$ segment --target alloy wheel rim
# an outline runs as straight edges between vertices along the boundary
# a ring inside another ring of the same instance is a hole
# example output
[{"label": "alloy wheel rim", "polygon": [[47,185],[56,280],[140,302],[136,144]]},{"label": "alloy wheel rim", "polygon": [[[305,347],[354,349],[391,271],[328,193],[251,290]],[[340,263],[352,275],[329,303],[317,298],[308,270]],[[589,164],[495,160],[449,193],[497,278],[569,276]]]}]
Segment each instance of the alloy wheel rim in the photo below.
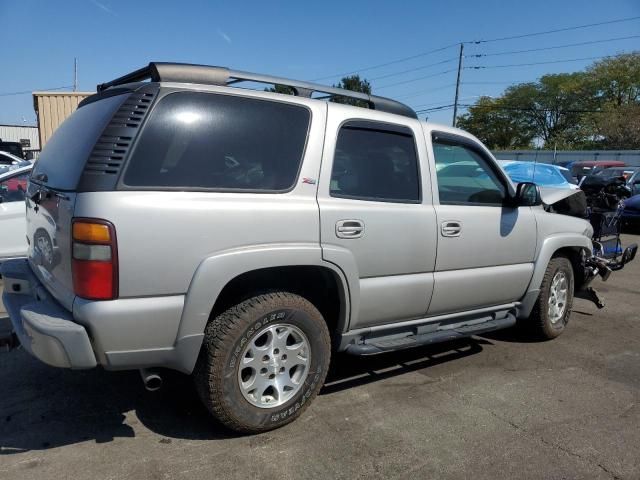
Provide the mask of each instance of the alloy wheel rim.
[{"label": "alloy wheel rim", "polygon": [[567,275],[562,271],[558,271],[554,276],[551,283],[548,302],[548,315],[552,324],[557,324],[564,316],[566,310],[568,297],[568,282]]},{"label": "alloy wheel rim", "polygon": [[237,376],[239,388],[246,401],[259,408],[271,408],[279,406],[285,403],[296,395],[302,387],[308,375],[311,357],[309,342],[305,334],[296,326],[289,324],[275,324],[266,327],[259,331],[248,343],[243,350],[240,359]]}]

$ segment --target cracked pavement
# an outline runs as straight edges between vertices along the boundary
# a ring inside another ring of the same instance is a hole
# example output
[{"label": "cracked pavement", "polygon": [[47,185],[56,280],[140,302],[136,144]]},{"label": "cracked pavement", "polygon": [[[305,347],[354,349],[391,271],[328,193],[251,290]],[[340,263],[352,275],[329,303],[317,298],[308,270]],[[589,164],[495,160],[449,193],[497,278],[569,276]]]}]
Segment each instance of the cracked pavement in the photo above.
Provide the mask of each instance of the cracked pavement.
[{"label": "cracked pavement", "polygon": [[[0,356],[0,479],[72,478],[76,479],[251,478],[417,478],[622,479],[640,479],[640,258],[623,271],[613,274],[609,282],[595,284],[608,303],[601,312],[585,300],[576,300],[568,331],[552,342],[530,342],[515,331],[498,332],[473,339],[369,358],[335,355],[327,385],[301,419],[279,430],[256,436],[236,436],[211,422],[186,377],[170,375],[167,387],[158,393],[145,392],[137,372],[67,371],[46,367],[19,350]],[[640,237],[626,235],[625,243],[640,242]]]}]

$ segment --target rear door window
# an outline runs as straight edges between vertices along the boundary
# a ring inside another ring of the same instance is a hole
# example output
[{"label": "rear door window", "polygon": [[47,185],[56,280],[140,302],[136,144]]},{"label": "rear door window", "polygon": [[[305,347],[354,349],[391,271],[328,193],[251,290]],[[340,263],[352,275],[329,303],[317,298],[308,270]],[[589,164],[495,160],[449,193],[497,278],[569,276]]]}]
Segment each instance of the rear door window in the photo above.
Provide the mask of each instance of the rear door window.
[{"label": "rear door window", "polygon": [[32,178],[45,180],[37,180],[54,189],[65,190],[75,190],[88,158],[97,140],[122,102],[126,99],[127,94],[109,97],[90,103],[79,108],[59,126],[40,154],[33,170]]},{"label": "rear door window", "polygon": [[417,155],[413,133],[409,128],[391,125],[355,121],[345,124],[339,131],[332,171],[330,192],[331,196],[364,200],[406,203],[420,203],[420,186]]},{"label": "rear door window", "polygon": [[167,95],[152,111],[127,167],[123,182],[126,186],[149,188],[206,189],[241,191],[287,191],[295,185],[304,151],[310,120],[310,111],[302,106],[237,96],[197,92],[180,92]]}]

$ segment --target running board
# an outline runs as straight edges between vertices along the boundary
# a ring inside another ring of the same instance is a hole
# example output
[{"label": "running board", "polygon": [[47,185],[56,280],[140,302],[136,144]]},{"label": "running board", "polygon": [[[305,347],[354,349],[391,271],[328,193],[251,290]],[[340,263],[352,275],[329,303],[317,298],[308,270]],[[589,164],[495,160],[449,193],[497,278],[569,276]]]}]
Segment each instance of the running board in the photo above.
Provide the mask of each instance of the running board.
[{"label": "running board", "polygon": [[427,333],[417,334],[410,334],[400,337],[396,334],[371,338],[365,338],[362,343],[352,344],[348,345],[345,351],[350,354],[359,355],[373,355],[386,352],[410,348],[436,343],[454,340],[468,337],[514,326],[516,322],[516,318],[512,313],[508,313],[504,318],[489,320],[484,322],[472,324],[462,324],[459,326],[447,326]]}]

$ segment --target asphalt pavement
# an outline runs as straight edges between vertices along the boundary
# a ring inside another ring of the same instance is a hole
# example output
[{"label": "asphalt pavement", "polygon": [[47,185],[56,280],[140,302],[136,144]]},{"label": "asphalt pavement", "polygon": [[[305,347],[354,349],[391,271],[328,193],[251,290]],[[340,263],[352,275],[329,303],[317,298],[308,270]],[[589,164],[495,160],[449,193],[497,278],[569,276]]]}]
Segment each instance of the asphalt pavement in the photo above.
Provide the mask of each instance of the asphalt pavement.
[{"label": "asphalt pavement", "polygon": [[[77,479],[211,479],[401,478],[640,479],[640,258],[606,282],[596,284],[608,303],[603,311],[583,300],[577,300],[567,332],[552,342],[531,342],[516,331],[506,331],[462,341],[367,358],[335,355],[327,385],[301,419],[279,430],[255,436],[236,436],[213,423],[200,403],[187,377],[170,376],[167,387],[155,394],[144,391],[138,372],[72,371],[49,368],[19,350],[0,356],[0,479],[72,478]],[[625,242],[640,241],[640,237],[626,236]]]}]

